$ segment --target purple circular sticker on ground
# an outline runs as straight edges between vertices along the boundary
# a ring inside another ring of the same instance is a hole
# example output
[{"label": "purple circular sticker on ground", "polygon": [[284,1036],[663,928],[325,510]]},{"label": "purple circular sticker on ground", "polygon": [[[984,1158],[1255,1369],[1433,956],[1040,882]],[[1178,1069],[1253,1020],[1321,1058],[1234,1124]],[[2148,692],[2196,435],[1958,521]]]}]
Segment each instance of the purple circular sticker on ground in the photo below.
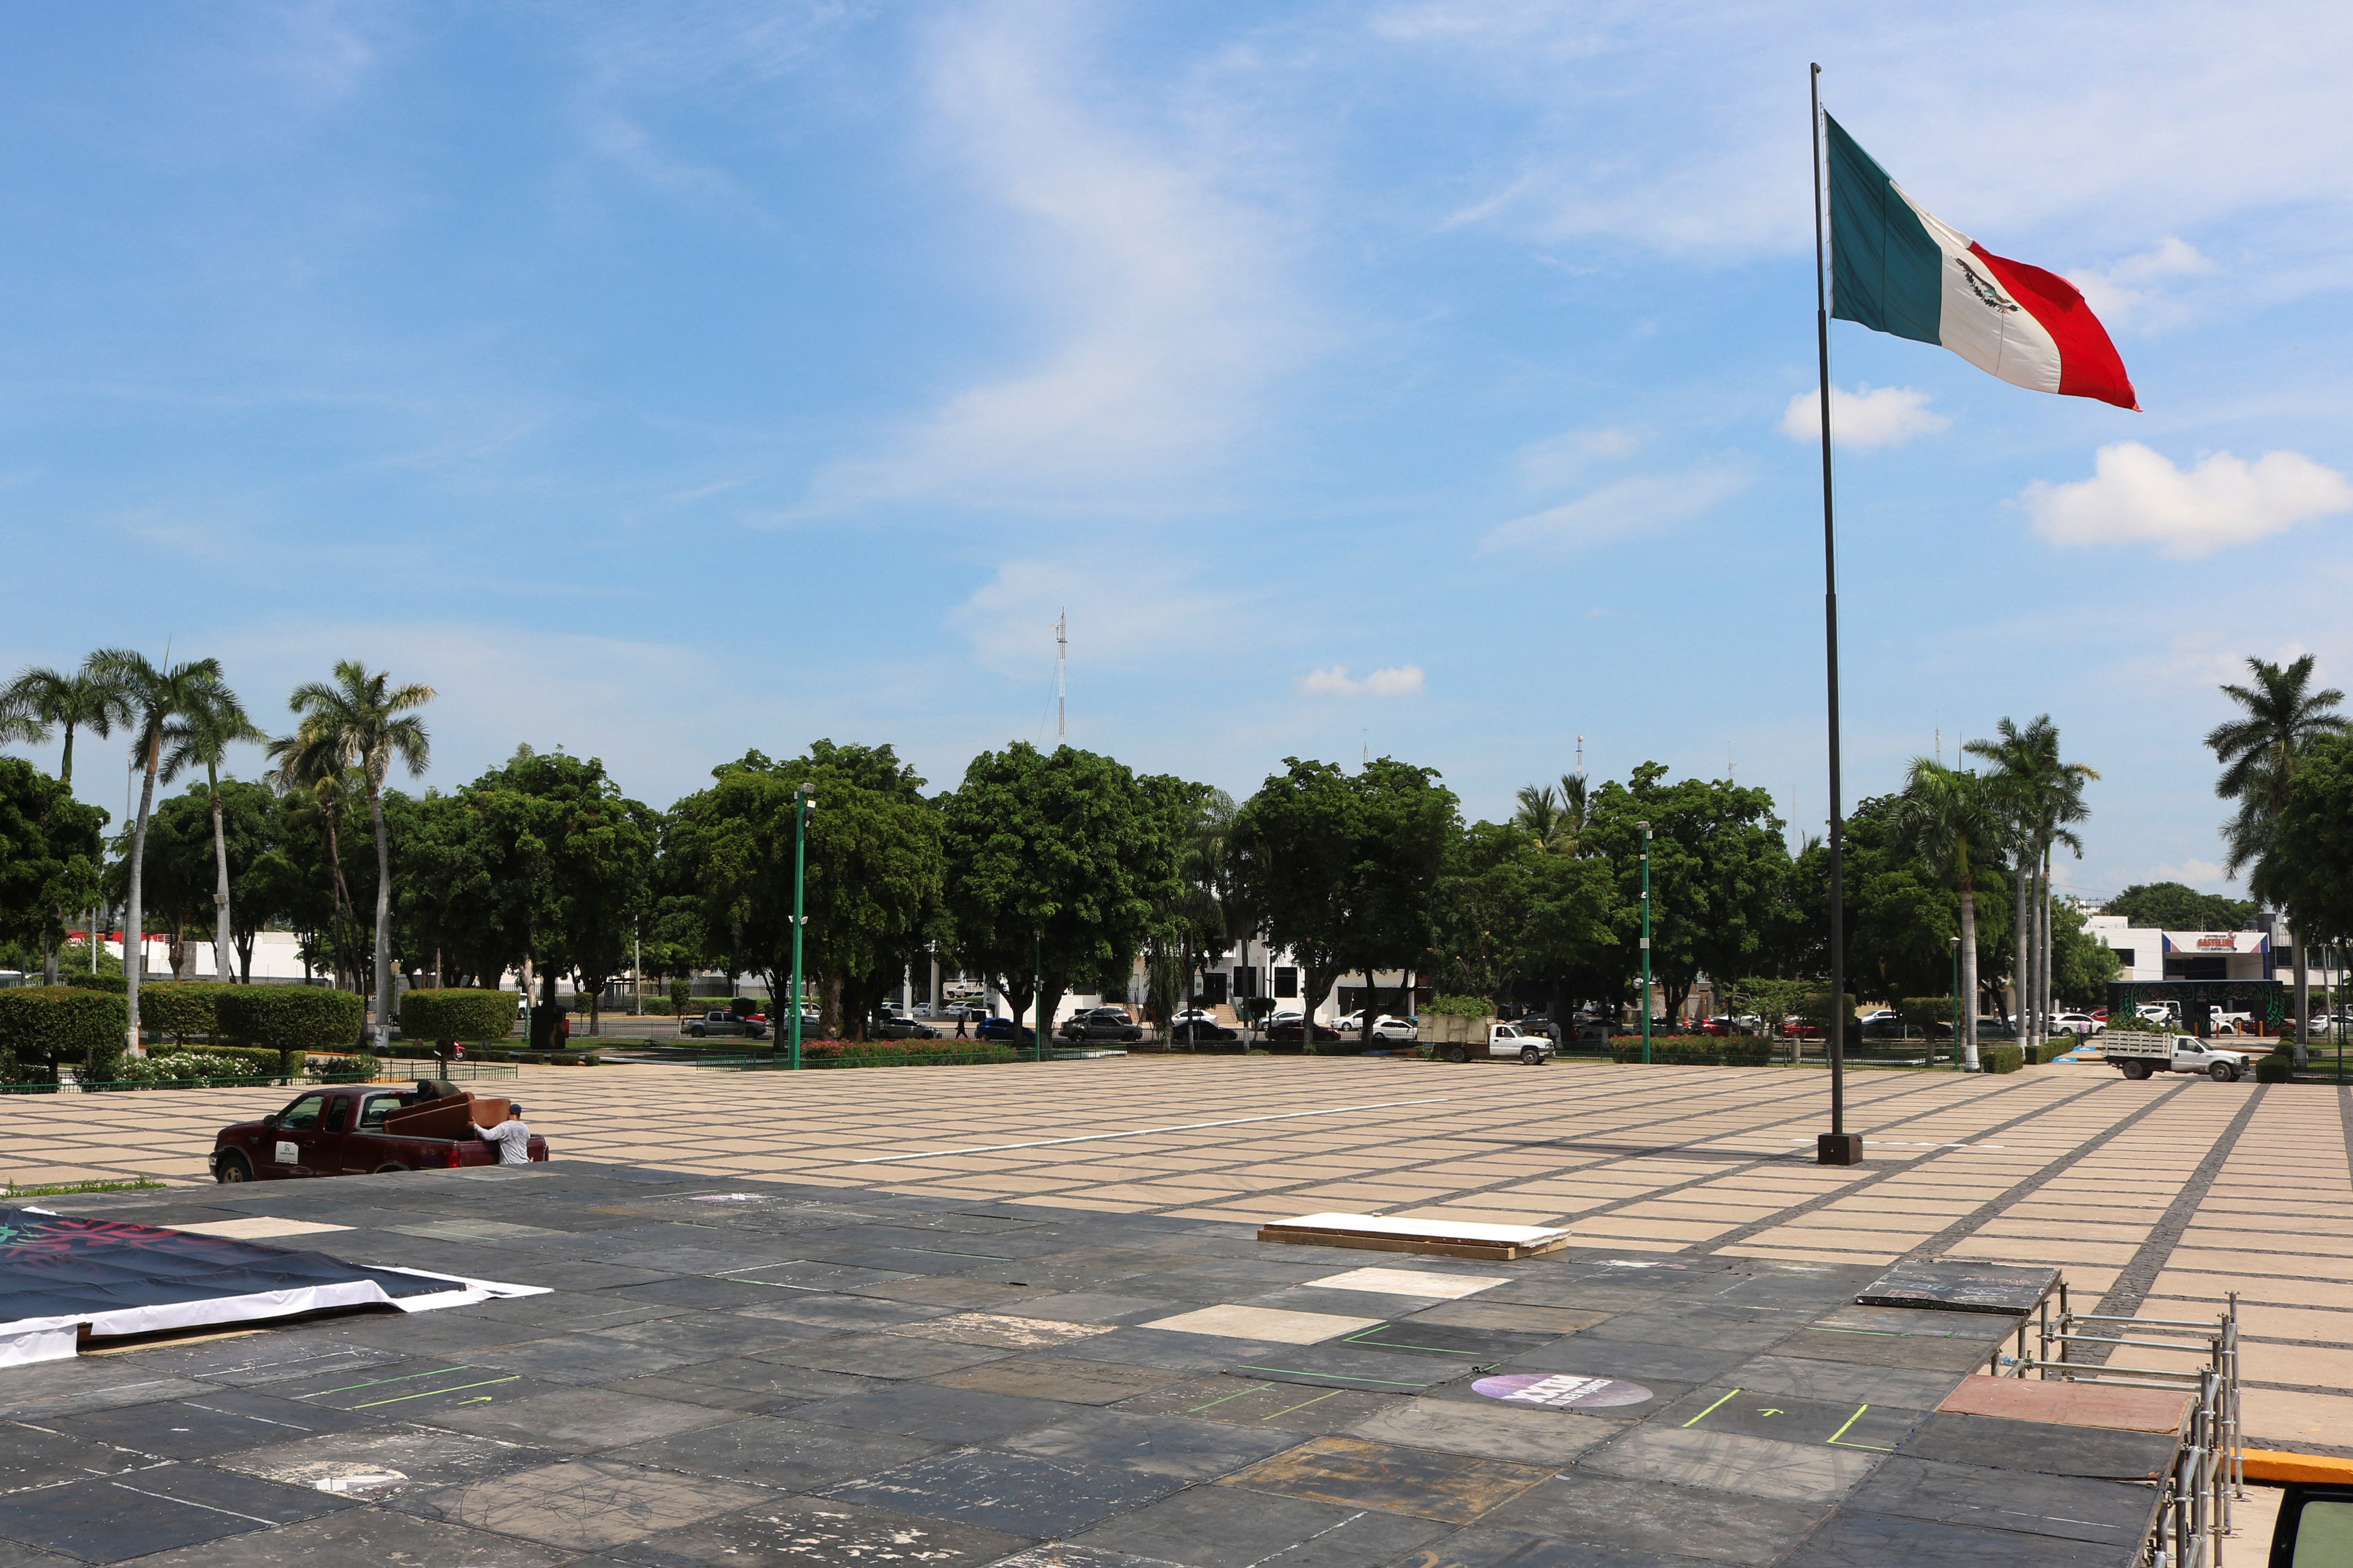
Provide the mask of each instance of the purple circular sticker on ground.
[{"label": "purple circular sticker on ground", "polygon": [[1653,1399],[1652,1390],[1630,1382],[1577,1373],[1520,1373],[1478,1379],[1472,1384],[1476,1393],[1504,1402],[1557,1408],[1584,1408],[1628,1405]]}]

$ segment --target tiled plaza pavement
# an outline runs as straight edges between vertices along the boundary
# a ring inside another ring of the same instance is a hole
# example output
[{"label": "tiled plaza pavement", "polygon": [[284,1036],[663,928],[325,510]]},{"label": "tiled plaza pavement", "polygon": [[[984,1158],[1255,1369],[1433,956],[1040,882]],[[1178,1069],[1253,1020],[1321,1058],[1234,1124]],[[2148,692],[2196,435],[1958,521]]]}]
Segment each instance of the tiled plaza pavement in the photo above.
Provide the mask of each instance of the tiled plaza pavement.
[{"label": "tiled plaza pavement", "polygon": [[216,1225],[342,1257],[544,1285],[553,1292],[427,1313],[352,1316],[0,1371],[0,1563],[11,1567],[286,1568],[330,1562],[528,1568],[753,1568],[879,1563],[1039,1568],[1696,1568],[1707,1563],[1811,1568],[2127,1568],[2149,1523],[2172,1436],[1937,1411],[2011,1322],[1982,1313],[1854,1308],[1872,1266],[1597,1247],[1498,1265],[1259,1244],[1245,1223],[769,1184],[579,1162],[93,1199],[58,1205],[163,1225]]},{"label": "tiled plaza pavement", "polygon": [[[1865,1265],[1919,1256],[2058,1263],[2081,1300],[2105,1293],[2106,1310],[2174,1318],[2204,1316],[2234,1289],[2242,1300],[2249,1432],[2258,1443],[2353,1451],[2353,1119],[2343,1089],[2174,1079],[2133,1084],[2103,1068],[2049,1067],[1998,1078],[1868,1072],[1850,1077],[1851,1124],[1867,1131],[1869,1164],[1842,1171],[1810,1163],[1827,1086],[1819,1071],[1210,1058],[780,1075],[646,1067],[527,1068],[518,1092],[560,1161],[617,1162],[718,1178],[873,1190],[972,1204],[1234,1222],[1325,1209],[1566,1224],[1582,1239],[1630,1252]],[[0,1172],[22,1183],[142,1172],[197,1179],[216,1126],[278,1105],[285,1090],[230,1090],[12,1100],[0,1105]],[[444,1178],[418,1177],[413,1203],[433,1212]]]}]

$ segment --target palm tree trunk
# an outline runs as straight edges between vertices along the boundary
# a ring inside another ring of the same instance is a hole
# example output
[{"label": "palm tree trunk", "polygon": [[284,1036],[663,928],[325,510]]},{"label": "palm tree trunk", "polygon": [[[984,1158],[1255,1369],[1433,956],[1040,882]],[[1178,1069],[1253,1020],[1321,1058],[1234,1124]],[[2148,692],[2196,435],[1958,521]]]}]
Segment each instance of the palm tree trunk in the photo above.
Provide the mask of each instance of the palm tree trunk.
[{"label": "palm tree trunk", "polygon": [[63,726],[63,747],[60,767],[60,783],[69,787],[71,782],[75,725],[69,721]]},{"label": "palm tree trunk", "polygon": [[374,938],[374,973],[376,999],[375,1045],[388,1047],[391,1025],[392,982],[388,952],[389,901],[389,870],[388,840],[381,806],[380,787],[372,776],[369,784],[369,797],[377,853],[378,873]]},{"label": "palm tree trunk", "polygon": [[1977,923],[1972,882],[1964,876],[1960,892],[1962,964],[1962,1007],[1964,1070],[1974,1073],[1979,1070],[1977,1026],[1977,998],[1978,968],[1976,937]]},{"label": "palm tree trunk", "polygon": [[139,996],[143,962],[143,853],[160,757],[162,732],[159,723],[151,733],[143,783],[137,814],[128,878],[128,895],[124,934],[124,960],[127,1012],[126,1057],[135,1059],[141,1057]]},{"label": "palm tree trunk", "polygon": [[229,984],[231,931],[229,875],[226,855],[224,816],[217,789],[216,769],[208,763],[207,773],[216,864],[215,958],[216,984]]},{"label": "palm tree trunk", "polygon": [[2021,1040],[2026,1037],[2025,1018],[2031,1004],[2031,973],[2030,952],[2030,887],[2032,878],[2028,847],[2021,845],[2013,858],[2015,903],[2014,951],[2011,994],[2013,999],[2012,1020]]},{"label": "palm tree trunk", "polygon": [[2037,1026],[2039,1042],[2049,1037],[2052,1019],[2055,1013],[2055,991],[2052,969],[2052,900],[2050,879],[2050,848],[2046,844],[2041,867],[2035,911],[2038,930],[2039,1015]]}]

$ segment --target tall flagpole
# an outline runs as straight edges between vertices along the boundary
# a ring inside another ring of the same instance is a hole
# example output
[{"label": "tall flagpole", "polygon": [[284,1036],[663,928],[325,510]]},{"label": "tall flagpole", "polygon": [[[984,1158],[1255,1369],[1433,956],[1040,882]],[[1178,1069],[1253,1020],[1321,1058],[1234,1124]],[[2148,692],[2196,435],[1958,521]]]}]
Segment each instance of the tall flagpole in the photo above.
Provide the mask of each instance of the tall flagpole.
[{"label": "tall flagpole", "polygon": [[1851,1166],[1862,1163],[1862,1135],[1847,1133],[1844,1126],[1843,1052],[1845,1026],[1852,1015],[1845,1004],[1843,932],[1842,836],[1838,633],[1831,416],[1831,391],[1819,63],[1810,68],[1815,232],[1817,254],[1817,326],[1822,469],[1828,729],[1830,958],[1830,993],[1825,1026],[1831,1090],[1830,1132],[1818,1136],[1818,1163]]}]

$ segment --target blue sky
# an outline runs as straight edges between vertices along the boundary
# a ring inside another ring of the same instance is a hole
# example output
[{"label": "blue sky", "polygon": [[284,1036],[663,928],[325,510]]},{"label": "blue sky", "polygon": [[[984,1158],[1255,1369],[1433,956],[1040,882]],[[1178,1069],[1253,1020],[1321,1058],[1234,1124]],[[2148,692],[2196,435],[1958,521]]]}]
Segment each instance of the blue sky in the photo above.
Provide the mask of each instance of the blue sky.
[{"label": "blue sky", "polygon": [[[1834,327],[1833,384],[1848,395],[1840,475],[1849,800],[1894,787],[1909,757],[2046,710],[2100,780],[2079,889],[2168,876],[2221,888],[2205,732],[2243,658],[2316,652],[2329,679],[2353,675],[2346,289],[2353,275],[2353,133],[2341,110],[2353,15],[2319,5],[1231,5],[768,4],[17,7],[0,26],[0,523],[12,578],[0,662],[64,664],[105,643],[218,654],[262,723],[282,726],[282,692],[348,656],[435,686],[436,783],[451,788],[523,742],[602,755],[629,792],[663,805],[742,750],[889,740],[944,787],[979,749],[1052,736],[1053,619],[1069,608],[1072,742],[1247,793],[1283,757],[1388,753],[1439,768],[1475,816],[1584,759],[1598,778],[1648,760],[1772,788],[1795,825],[1823,817],[1819,462],[1789,405],[1815,387],[1804,67],[1822,59],[1830,109],[1922,204],[1992,250],[2074,277],[2108,321],[2147,412],[2021,392],[1934,348]],[[121,805],[94,765],[85,796]]]}]

